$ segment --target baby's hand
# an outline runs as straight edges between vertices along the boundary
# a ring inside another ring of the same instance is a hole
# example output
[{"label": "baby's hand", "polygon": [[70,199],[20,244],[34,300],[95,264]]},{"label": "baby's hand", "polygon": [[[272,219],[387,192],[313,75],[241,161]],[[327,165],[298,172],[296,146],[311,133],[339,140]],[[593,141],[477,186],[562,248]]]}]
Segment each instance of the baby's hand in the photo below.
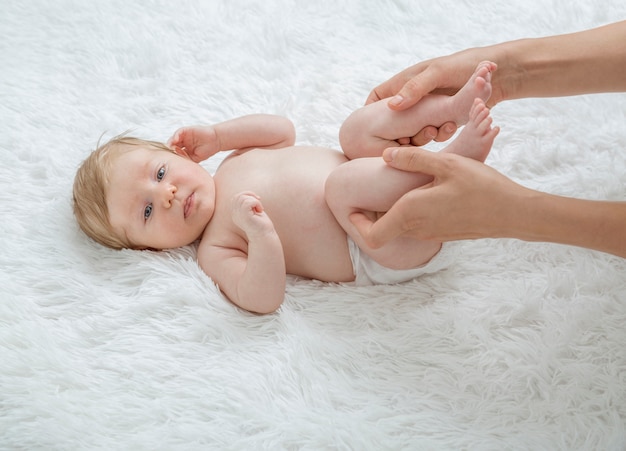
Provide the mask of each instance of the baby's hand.
[{"label": "baby's hand", "polygon": [[220,145],[218,137],[214,127],[210,126],[191,126],[178,129],[167,142],[168,146],[178,154],[187,157],[196,162],[203,161],[220,151]]},{"label": "baby's hand", "polygon": [[274,226],[271,220],[264,211],[260,198],[256,194],[247,191],[238,194],[234,196],[232,204],[232,214],[233,222],[245,232],[249,239],[255,236],[260,236],[274,232]]}]

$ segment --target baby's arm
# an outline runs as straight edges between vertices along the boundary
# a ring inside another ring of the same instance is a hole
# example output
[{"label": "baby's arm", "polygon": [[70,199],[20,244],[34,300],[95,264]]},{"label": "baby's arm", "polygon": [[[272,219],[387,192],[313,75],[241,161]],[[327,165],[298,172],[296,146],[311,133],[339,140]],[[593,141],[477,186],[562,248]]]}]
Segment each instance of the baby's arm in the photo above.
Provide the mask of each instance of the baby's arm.
[{"label": "baby's arm", "polygon": [[270,219],[264,211],[259,198],[254,193],[246,192],[237,195],[233,200],[232,220],[247,236],[247,251],[219,246],[200,247],[198,257],[200,265],[232,302],[242,308],[255,313],[270,313],[276,310],[283,302],[286,285],[286,270],[282,245]]},{"label": "baby's arm", "polygon": [[191,126],[178,129],[168,141],[168,145],[178,153],[188,157],[197,162],[202,161],[221,151],[239,149],[243,150],[251,148],[279,148],[293,145],[295,141],[295,128],[290,120],[280,116],[265,114],[255,114],[240,117],[216,124],[207,126]]}]

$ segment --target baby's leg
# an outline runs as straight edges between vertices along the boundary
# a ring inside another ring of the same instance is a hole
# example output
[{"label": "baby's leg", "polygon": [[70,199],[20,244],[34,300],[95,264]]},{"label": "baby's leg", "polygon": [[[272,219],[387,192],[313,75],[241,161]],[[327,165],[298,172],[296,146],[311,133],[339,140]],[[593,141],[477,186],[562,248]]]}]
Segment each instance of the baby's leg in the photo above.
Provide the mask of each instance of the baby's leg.
[{"label": "baby's leg", "polygon": [[396,269],[405,269],[417,267],[429,261],[440,250],[441,242],[420,241],[404,237],[398,237],[380,248],[374,250],[368,246],[350,220],[350,215],[358,212],[364,214],[373,222],[391,207],[402,195],[430,181],[432,177],[422,174],[418,174],[397,170],[386,164],[382,158],[371,157],[352,160],[337,167],[328,177],[325,187],[325,199],[338,222],[359,248],[381,265]]},{"label": "baby's leg", "polygon": [[456,138],[441,151],[453,153],[484,162],[492,146],[493,142],[499,131],[499,127],[492,127],[492,120],[489,109],[481,99],[476,98],[469,112],[469,121]]},{"label": "baby's leg", "polygon": [[[432,177],[425,174],[401,171],[391,168],[380,158],[361,158],[346,162],[335,169],[327,179],[325,195],[329,207],[343,228],[362,250],[380,264],[389,268],[406,269],[417,267],[427,263],[441,248],[441,242],[422,241],[400,236],[378,249],[372,249],[367,245],[350,220],[350,215],[357,213],[365,214],[373,223],[385,212],[405,193],[433,181]],[[451,152],[482,161],[487,157],[499,129],[490,127],[492,122],[488,109],[481,100],[477,99],[471,110],[468,124],[454,141],[449,144],[442,152]]]},{"label": "baby's leg", "polygon": [[449,121],[455,122],[459,126],[464,125],[468,120],[470,110],[475,99],[479,98],[486,102],[491,94],[491,72],[496,69],[496,64],[489,62],[482,62],[477,67],[473,75],[463,87],[453,96],[439,95],[427,95],[414,106],[404,111],[393,111],[387,107],[387,98],[361,108],[352,113],[341,126],[339,137],[341,146],[345,154],[351,159],[367,156],[380,156],[385,148],[398,145],[397,140],[413,136],[425,127],[430,125],[438,127]]}]

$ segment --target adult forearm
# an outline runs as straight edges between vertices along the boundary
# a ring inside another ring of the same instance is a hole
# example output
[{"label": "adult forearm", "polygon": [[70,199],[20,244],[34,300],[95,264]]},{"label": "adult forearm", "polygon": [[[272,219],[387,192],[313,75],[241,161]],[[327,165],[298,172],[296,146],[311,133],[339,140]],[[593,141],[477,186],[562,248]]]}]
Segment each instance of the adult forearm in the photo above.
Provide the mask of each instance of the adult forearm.
[{"label": "adult forearm", "polygon": [[[530,97],[544,97],[563,96],[592,93],[626,91],[626,79],[623,75],[626,71],[626,20],[600,27],[575,33],[539,38],[523,39],[499,44],[481,49],[485,55],[493,55],[493,59],[498,65],[498,70],[494,75],[493,84],[501,89],[501,100],[507,100]],[[480,48],[471,50],[481,52]]]},{"label": "adult forearm", "polygon": [[626,258],[626,202],[593,201],[563,197],[525,189],[519,196],[518,201],[509,203],[510,208],[498,230],[493,230],[492,236],[516,238],[528,241],[552,242],[583,247],[610,253]]},{"label": "adult forearm", "polygon": [[448,55],[420,62],[400,72],[378,86],[368,95],[367,104],[389,97],[388,107],[395,110],[404,110],[414,105],[425,95],[429,93],[453,95],[465,84],[480,61],[493,61],[498,67],[492,76],[492,93],[487,105],[493,106],[504,100],[532,97],[550,97],[605,92],[626,92],[626,79],[623,75],[626,70],[626,20],[592,29],[568,34],[536,38],[521,39],[483,47],[470,48]]}]

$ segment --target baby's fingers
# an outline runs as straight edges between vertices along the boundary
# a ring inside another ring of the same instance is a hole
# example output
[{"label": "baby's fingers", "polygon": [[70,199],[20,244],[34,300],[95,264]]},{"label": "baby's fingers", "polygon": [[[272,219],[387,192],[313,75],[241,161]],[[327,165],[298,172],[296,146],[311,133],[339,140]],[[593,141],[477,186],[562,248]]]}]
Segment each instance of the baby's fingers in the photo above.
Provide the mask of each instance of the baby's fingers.
[{"label": "baby's fingers", "polygon": [[256,194],[249,192],[244,192],[235,196],[233,200],[233,213],[232,211],[233,222],[244,231],[249,239],[257,238],[265,236],[269,233],[275,233],[274,227],[272,221],[265,212],[260,199]]},{"label": "baby's fingers", "polygon": [[233,200],[233,209],[244,213],[261,214],[264,210],[259,196],[254,193],[250,192],[243,192],[236,195]]},{"label": "baby's fingers", "polygon": [[195,145],[194,140],[194,133],[192,127],[182,127],[177,130],[168,141],[168,145],[172,148],[179,148],[194,149]]},{"label": "baby's fingers", "polygon": [[166,143],[168,147],[173,148],[177,147],[181,147],[180,141],[181,142],[180,136],[181,134],[181,129],[176,130],[173,135],[168,139]]}]

